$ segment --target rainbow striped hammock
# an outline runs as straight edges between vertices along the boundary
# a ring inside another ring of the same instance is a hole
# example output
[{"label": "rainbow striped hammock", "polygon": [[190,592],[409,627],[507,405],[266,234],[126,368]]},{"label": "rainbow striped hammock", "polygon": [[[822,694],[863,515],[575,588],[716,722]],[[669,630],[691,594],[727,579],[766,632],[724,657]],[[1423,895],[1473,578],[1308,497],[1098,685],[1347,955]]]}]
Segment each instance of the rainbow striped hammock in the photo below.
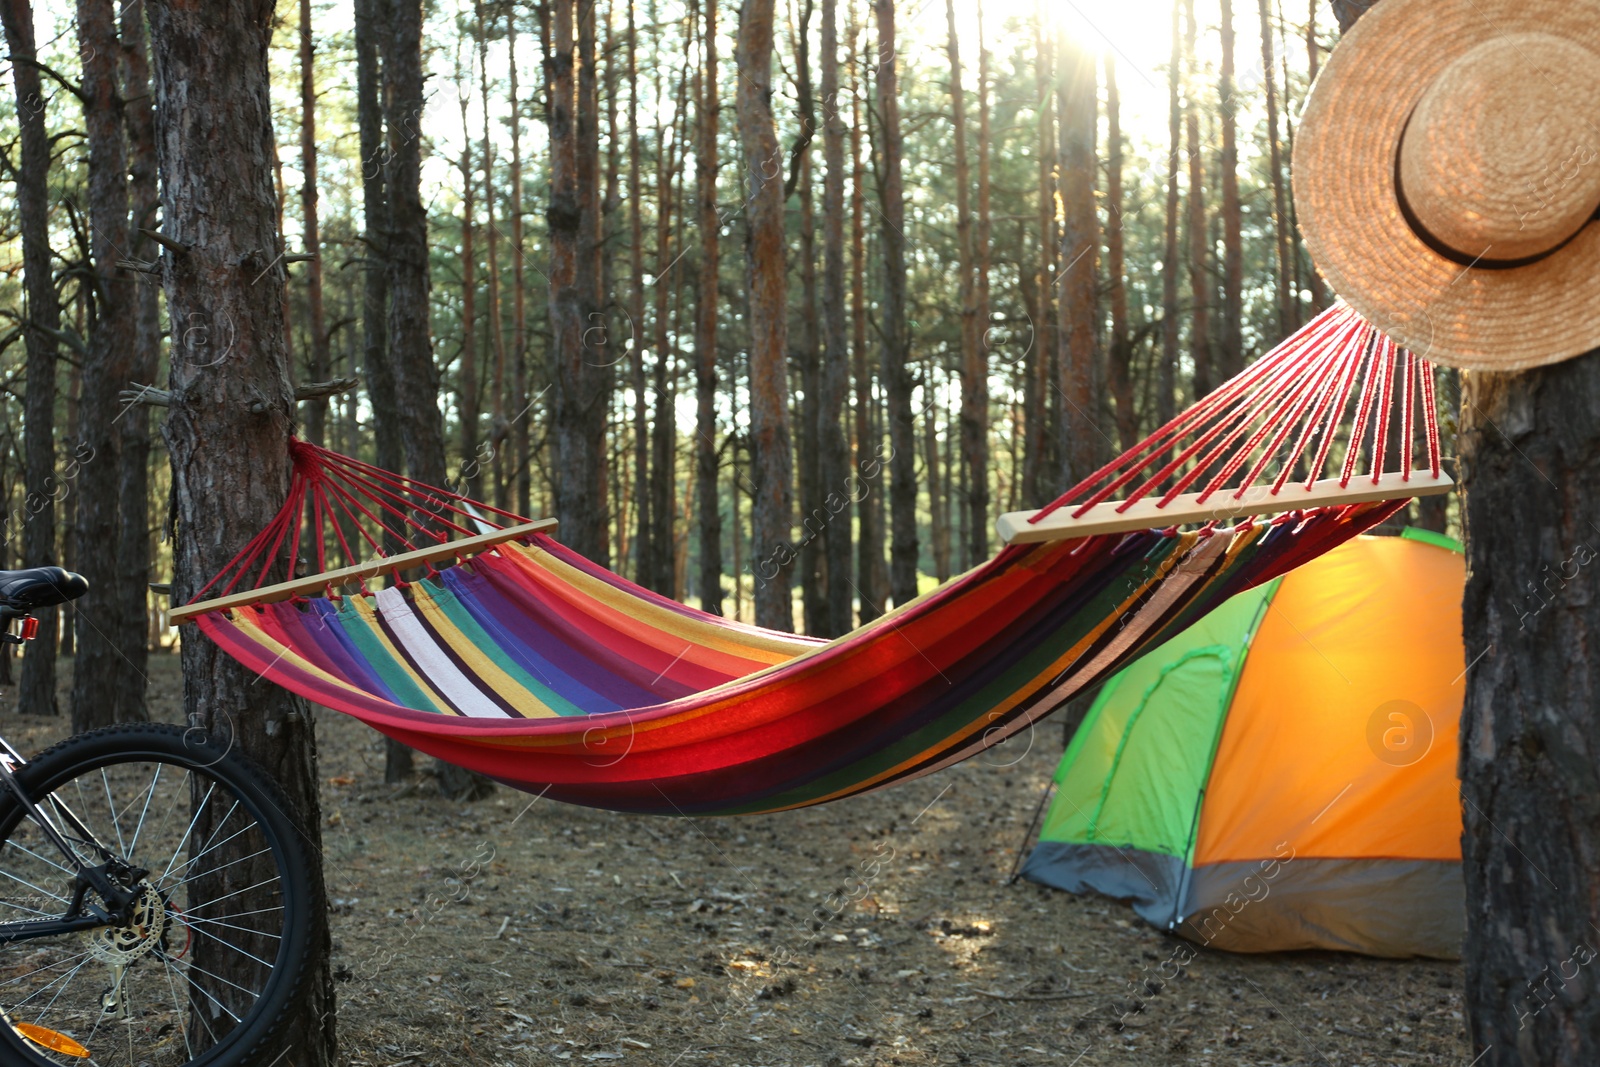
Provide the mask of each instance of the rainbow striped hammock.
[{"label": "rainbow striped hammock", "polygon": [[[703,613],[640,588],[559,544],[537,524],[298,441],[285,509],[198,596],[215,595],[174,610],[247,667],[313,702],[354,716],[402,743],[519,788],[569,802],[631,812],[713,815],[778,811],[850,796],[937,771],[1003,742],[1235,594],[1286,572],[1382,521],[1418,495],[1443,491],[1430,365],[1395,346],[1344,306],[1324,313],[1299,334],[1041,512],[1004,515],[999,525],[1008,544],[990,561],[832,642],[760,629]],[[380,548],[385,529],[410,551],[328,571],[329,548],[349,559]],[[264,586],[305,554],[321,573]],[[371,591],[367,578],[389,573],[389,587]]]}]

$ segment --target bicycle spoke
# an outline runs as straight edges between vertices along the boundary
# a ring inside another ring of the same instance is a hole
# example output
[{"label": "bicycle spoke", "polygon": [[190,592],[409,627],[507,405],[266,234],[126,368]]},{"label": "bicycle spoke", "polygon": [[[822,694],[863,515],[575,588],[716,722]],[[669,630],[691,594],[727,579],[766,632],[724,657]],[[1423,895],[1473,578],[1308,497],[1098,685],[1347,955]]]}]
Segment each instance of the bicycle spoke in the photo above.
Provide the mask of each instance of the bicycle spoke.
[{"label": "bicycle spoke", "polygon": [[164,765],[158,763],[149,787],[145,792],[145,799],[144,804],[130,840],[125,858],[131,861],[135,858],[139,840],[150,805],[154,798]]},{"label": "bicycle spoke", "polygon": [[[245,988],[223,978],[190,961],[189,968],[247,995],[254,999],[260,994]],[[206,990],[203,984],[194,983],[195,987],[200,989],[234,1019],[235,1023],[240,1022],[240,1018],[219,1001]]]},{"label": "bicycle spoke", "polygon": [[196,808],[188,826],[182,838],[179,842],[166,869],[160,878],[164,880],[171,871],[173,864],[177,862],[177,858],[183,851],[204,809],[209,803],[210,797],[216,788],[216,784],[212,783],[201,803]]},{"label": "bicycle spoke", "polygon": [[187,910],[190,914],[200,909],[243,894],[281,880],[275,877],[245,888],[232,892],[197,905],[193,905]]},{"label": "bicycle spoke", "polygon": [[271,848],[267,847],[245,856],[230,861],[220,866],[203,871],[181,881],[159,887],[165,890],[174,890],[195,881],[215,874],[230,867],[272,852]]},{"label": "bicycle spoke", "polygon": [[220,920],[207,918],[183,916],[182,919],[186,924],[201,923],[208,925],[215,925],[258,936],[270,937],[276,940],[281,940],[281,935],[273,934],[269,932],[252,930],[246,927],[237,926]]},{"label": "bicycle spoke", "polygon": [[[205,851],[194,856],[170,874],[181,874],[182,871],[191,866],[205,855],[241,835],[249,832],[253,827],[247,826],[223,841],[218,843]],[[189,879],[172,884],[172,888],[186,883]],[[165,885],[165,879],[168,875],[159,880],[158,884]]]},{"label": "bicycle spoke", "polygon": [[[269,968],[273,966],[271,962],[260,958],[216,934],[206,931],[197,931],[197,933],[249,958],[255,962]],[[254,931],[244,931],[252,933]]]}]

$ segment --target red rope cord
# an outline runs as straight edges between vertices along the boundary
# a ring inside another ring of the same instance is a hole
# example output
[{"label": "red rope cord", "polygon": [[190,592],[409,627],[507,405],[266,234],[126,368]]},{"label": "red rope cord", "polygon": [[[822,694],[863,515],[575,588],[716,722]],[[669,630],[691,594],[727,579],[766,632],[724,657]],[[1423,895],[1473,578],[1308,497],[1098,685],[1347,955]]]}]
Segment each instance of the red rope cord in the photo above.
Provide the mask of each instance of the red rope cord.
[{"label": "red rope cord", "polygon": [[1340,477],[1341,488],[1347,487],[1354,473],[1355,466],[1358,461],[1361,442],[1364,436],[1369,408],[1375,398],[1376,382],[1381,375],[1377,366],[1378,352],[1381,347],[1381,335],[1374,334],[1374,342],[1365,361],[1365,375],[1362,392],[1357,404],[1355,423],[1348,441],[1346,454]]},{"label": "red rope cord", "polygon": [[[334,464],[360,471],[370,476],[393,484],[400,485],[417,494],[470,503],[476,509],[511,520],[511,525],[525,524],[531,520],[525,516],[470,498],[459,492],[438,487],[407,476],[387,471],[366,462],[318,447],[319,457]],[[457,513],[476,518],[471,511],[452,507]]]},{"label": "red rope cord", "polygon": [[[1209,469],[1220,449],[1243,433],[1269,402],[1273,392],[1264,395],[1251,394],[1240,397],[1238,406],[1230,412],[1224,412],[1218,422],[1142,483],[1118,508],[1122,511],[1144,497],[1192,459],[1194,455],[1221,435],[1227,434],[1226,441],[1190,471],[1187,481],[1191,481]],[[1148,467],[1146,462],[1074,510],[1073,517],[1079,517]],[[1286,383],[1294,381],[1292,368],[1279,367],[1263,380],[1271,384],[1274,392]]]},{"label": "red rope cord", "polygon": [[[1340,351],[1333,354],[1307,381],[1295,403],[1291,415],[1283,421],[1281,430],[1246,476],[1233,495],[1235,500],[1240,500],[1260,476],[1315,400],[1319,407],[1326,402],[1328,378],[1338,372]],[[1295,446],[1284,458],[1283,467],[1269,492],[1275,496],[1293,468],[1293,459],[1301,454],[1308,434],[1315,421],[1314,416],[1308,418]],[[1199,500],[1203,501],[1213,490],[1209,487]]]},{"label": "red rope cord", "polygon": [[1404,351],[1403,402],[1403,439],[1400,449],[1402,460],[1402,481],[1410,482],[1414,452],[1413,397],[1416,388],[1414,377],[1414,356],[1408,351]]},{"label": "red rope cord", "polygon": [[[1317,384],[1317,405],[1306,418],[1300,436],[1289,454],[1290,458],[1303,456],[1338,391],[1342,379],[1348,375],[1350,367],[1360,358],[1360,331],[1353,331],[1343,339],[1337,356],[1324,372],[1324,379]],[[1287,460],[1269,492],[1276,497],[1293,474],[1294,464]],[[1325,431],[1332,435],[1333,425]]]},{"label": "red rope cord", "polygon": [[1421,361],[1421,375],[1425,408],[1424,416],[1428,442],[1428,450],[1432,476],[1436,479],[1440,477],[1441,467],[1440,440],[1437,413],[1433,364],[1425,359]]},{"label": "red rope cord", "polygon": [[1384,345],[1383,376],[1373,431],[1374,440],[1371,464],[1372,483],[1376,485],[1380,480],[1386,460],[1390,416],[1394,409],[1393,397],[1394,377],[1394,368],[1397,357],[1396,346],[1385,336]]},{"label": "red rope cord", "polygon": [[[1264,392],[1256,396],[1246,418],[1237,425],[1202,459],[1167,491],[1157,506],[1164,507],[1207,472],[1257,421],[1264,413],[1271,412],[1266,423],[1270,427],[1283,409],[1278,405],[1283,397],[1302,383],[1305,376],[1329,356],[1327,351],[1322,351],[1307,360],[1292,373],[1282,375]],[[1176,464],[1170,464],[1168,468],[1141,486],[1118,510],[1123,511],[1144,496],[1176,469]],[[1245,461],[1253,450],[1253,445],[1246,448],[1241,455],[1226,465],[1219,477],[1226,478]],[[1185,458],[1206,442],[1196,442],[1179,461]]]},{"label": "red rope cord", "polygon": [[1322,434],[1322,441],[1304,487],[1309,491],[1320,478],[1335,440],[1337,428],[1342,422],[1349,403],[1355,380],[1360,371],[1363,356],[1371,350],[1373,330],[1366,328],[1352,344],[1359,351],[1354,358],[1349,360],[1346,372],[1339,391],[1339,398],[1336,404],[1328,410]]},{"label": "red rope cord", "polygon": [[1170,421],[1134,448],[1087,477],[1043,509],[1028,521],[1037,522],[1069,503],[1101,481],[1136,460],[1116,481],[1101,490],[1081,507],[1080,511],[1101,502],[1161,458],[1185,429],[1201,424],[1222,413],[1228,405],[1245,398],[1247,390],[1278,370],[1318,335],[1330,328],[1322,320],[1331,318],[1331,311],[1314,322],[1315,330],[1294,339],[1269,353],[1191,408]]}]

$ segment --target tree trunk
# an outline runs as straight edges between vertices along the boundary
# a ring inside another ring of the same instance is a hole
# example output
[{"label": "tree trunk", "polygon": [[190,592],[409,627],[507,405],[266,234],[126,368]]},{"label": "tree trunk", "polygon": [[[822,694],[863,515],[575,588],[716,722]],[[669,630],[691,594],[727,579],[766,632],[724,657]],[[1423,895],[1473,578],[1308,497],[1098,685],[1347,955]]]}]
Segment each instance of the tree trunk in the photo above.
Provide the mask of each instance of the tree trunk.
[{"label": "tree trunk", "polygon": [[[813,198],[813,154],[810,148],[811,136],[805,136],[804,148],[800,149],[797,191],[800,209],[800,259],[801,293],[798,310],[799,337],[793,348],[802,383],[799,484],[801,508],[800,584],[805,633],[816,636],[830,636],[826,582],[826,544],[831,524],[824,500],[819,439],[821,428],[820,398],[822,373],[817,315],[816,228]],[[800,118],[807,133],[815,128],[814,116]],[[807,101],[811,95],[808,84],[801,93]],[[808,28],[803,24],[800,30],[802,39]],[[811,4],[807,2],[804,9],[809,17]],[[805,81],[809,81],[809,67],[805,68]]]},{"label": "tree trunk", "polygon": [[524,233],[523,174],[520,132],[522,112],[517,55],[516,5],[506,6],[507,59],[509,75],[508,98],[511,143],[509,216],[513,277],[513,326],[510,380],[512,417],[509,431],[514,509],[519,515],[532,515],[531,484],[529,372]]},{"label": "tree trunk", "polygon": [[826,491],[824,503],[832,520],[825,530],[826,594],[826,635],[840,636],[852,629],[854,598],[851,579],[851,533],[847,501],[856,495],[857,480],[851,477],[849,441],[841,418],[850,386],[850,362],[844,246],[846,172],[845,153],[848,130],[841,112],[837,0],[823,0],[821,38],[824,161],[823,216],[822,364],[819,385],[817,445],[820,480]]},{"label": "tree trunk", "polygon": [[[484,456],[480,455],[480,430],[482,403],[477,339],[476,288],[476,184],[473,174],[471,138],[464,138],[459,165],[462,185],[461,306],[461,346],[457,371],[461,455],[467,492],[476,499],[484,499]],[[466,84],[461,84],[462,72],[458,63],[458,83],[459,105],[463,131],[467,128],[469,100]]]},{"label": "tree trunk", "polygon": [[1100,235],[1094,195],[1097,101],[1094,56],[1070,40],[1059,41],[1058,86],[1061,225],[1059,296],[1060,312],[1058,386],[1063,404],[1057,443],[1061,468],[1054,481],[1058,492],[1078,482],[1098,467],[1100,432],[1095,414],[1100,401],[1095,388],[1094,358],[1098,344],[1096,304],[1096,255]]},{"label": "tree trunk", "polygon": [[851,339],[855,396],[855,464],[852,475],[862,480],[852,485],[852,495],[857,497],[858,546],[855,589],[858,620],[862,625],[878,617],[887,597],[882,500],[882,434],[877,420],[872,371],[875,362],[868,358],[866,298],[865,167],[862,149],[862,95],[870,90],[856,55],[859,28],[853,4],[850,9],[847,53],[850,57],[852,111],[849,146],[851,177]]},{"label": "tree trunk", "polygon": [[[16,177],[17,210],[23,249],[24,288],[27,304],[24,325],[27,388],[25,397],[23,566],[29,567],[55,565],[57,558],[54,503],[60,491],[56,481],[54,441],[57,333],[60,322],[60,304],[54,282],[49,235],[49,175],[51,147],[45,124],[45,105],[36,58],[32,8],[28,0],[0,0],[0,10],[16,91],[16,111],[20,132],[20,165]],[[35,611],[43,638],[27,645],[23,657],[17,707],[25,714],[56,715],[56,609]]]},{"label": "tree trunk", "polygon": [[1131,366],[1133,353],[1130,335],[1126,279],[1123,176],[1124,163],[1119,94],[1114,56],[1108,52],[1104,60],[1107,86],[1106,101],[1108,125],[1107,172],[1107,219],[1106,236],[1108,283],[1110,288],[1111,332],[1108,356],[1108,385],[1115,407],[1115,418],[1120,447],[1125,450],[1133,449],[1139,439]]},{"label": "tree trunk", "polygon": [[129,273],[114,266],[125,255],[128,230],[127,147],[118,73],[119,44],[116,13],[112,0],[78,0],[76,23],[83,69],[84,121],[88,147],[88,227],[93,285],[87,288],[90,312],[74,453],[77,545],[91,547],[78,553],[78,568],[89,583],[89,593],[75,605],[76,653],[70,703],[73,732],[80,732],[116,722],[118,691],[128,682],[116,641],[121,608],[117,568],[120,443],[117,396],[129,383],[133,347],[127,342],[133,333],[134,286]]},{"label": "tree trunk", "polygon": [[934,565],[934,576],[940,585],[950,578],[950,531],[948,526],[947,495],[948,465],[942,465],[938,433],[941,412],[935,383],[930,372],[924,379],[924,396],[930,398],[924,407],[923,433],[924,457],[929,507],[931,548]]},{"label": "tree trunk", "polygon": [[596,88],[592,68],[595,49],[593,6],[558,0],[552,8],[548,69],[551,186],[546,218],[550,237],[549,312],[552,334],[551,409],[556,510],[565,544],[603,566],[609,564],[606,434],[612,355],[604,346],[604,330],[594,330],[600,314]]},{"label": "tree trunk", "polygon": [[[144,405],[127,405],[120,410],[118,573],[120,614],[118,645],[124,684],[117,694],[117,721],[148,720],[146,671],[151,628],[148,587],[151,555],[149,458],[151,443],[149,408]],[[138,230],[155,226],[159,216],[158,168],[150,87],[145,6],[143,0],[134,0],[122,7],[123,107],[127,129],[132,216],[128,246],[135,258],[150,261],[157,257],[158,245]],[[135,288],[129,376],[140,384],[155,382],[160,353],[159,281],[139,274]]]},{"label": "tree trunk", "polygon": [[[959,361],[962,399],[960,421],[963,462],[971,485],[982,484],[983,474],[976,474],[986,462],[986,446],[987,368],[981,352],[983,326],[977,319],[974,267],[973,224],[969,192],[970,174],[968,156],[965,99],[954,0],[946,0],[947,46],[955,170],[957,228],[958,298],[960,308],[959,331]],[[962,502],[969,526],[977,528],[982,538],[987,517],[981,512],[973,514],[974,502],[970,495]],[[963,544],[963,552],[970,552],[970,544]]]},{"label": "tree trunk", "polygon": [[649,545],[652,557],[650,571],[655,580],[654,590],[668,596],[675,595],[674,547],[675,543],[676,422],[671,378],[673,333],[669,305],[675,287],[671,283],[680,254],[672,248],[675,205],[673,188],[683,156],[677,120],[687,121],[686,94],[688,61],[682,68],[673,125],[658,125],[656,248],[654,370],[655,415],[651,440],[651,475],[648,487],[652,527]]},{"label": "tree trunk", "polygon": [[[1306,28],[1306,42],[1308,62],[1308,88],[1315,83],[1320,67],[1320,48],[1317,19],[1317,10],[1320,0],[1309,0],[1309,10]],[[1328,307],[1330,302],[1326,285],[1315,264],[1311,262],[1307,253],[1308,270],[1307,275],[1308,287],[1311,294],[1311,309],[1313,316]],[[1297,242],[1303,247],[1296,225]]]},{"label": "tree trunk", "polygon": [[967,452],[967,504],[969,520],[967,567],[975,566],[987,560],[990,493],[989,480],[990,455],[989,450],[990,416],[989,371],[991,296],[990,270],[992,235],[991,210],[991,151],[990,56],[985,42],[982,0],[977,3],[979,68],[977,93],[979,111],[977,228],[975,245],[974,312],[977,334],[976,361],[963,385],[963,426],[972,437]]},{"label": "tree trunk", "polygon": [[644,327],[643,209],[645,198],[641,174],[641,157],[637,60],[637,30],[633,5],[627,4],[629,107],[629,197],[631,202],[630,221],[630,330],[631,380],[634,397],[633,441],[634,447],[635,517],[635,582],[647,588],[655,588],[654,556],[649,547],[653,528],[648,490],[650,453],[649,414],[643,331]]},{"label": "tree trunk", "polygon": [[439,374],[433,358],[429,317],[430,276],[429,272],[427,214],[421,195],[421,125],[425,104],[422,50],[422,0],[395,0],[384,68],[387,146],[385,183],[389,206],[386,242],[389,295],[387,334],[393,358],[408,475],[428,484],[442,487],[446,479],[442,421],[439,408]]},{"label": "tree trunk", "polygon": [[907,603],[917,595],[919,549],[915,471],[916,440],[912,403],[914,379],[907,365],[910,347],[907,318],[905,211],[902,166],[903,149],[898,92],[898,53],[894,0],[872,0],[878,28],[877,81],[881,153],[881,192],[883,225],[880,234],[885,270],[881,309],[884,374],[890,427],[891,591],[896,607]]},{"label": "tree trunk", "polygon": [[696,154],[698,215],[701,242],[695,334],[697,423],[696,447],[697,503],[699,510],[700,562],[699,590],[702,610],[715,615],[723,615],[722,560],[722,529],[718,475],[716,403],[718,356],[718,298],[721,220],[717,205],[719,90],[717,74],[717,0],[702,0],[704,8]]},{"label": "tree trunk", "polygon": [[1035,74],[1035,90],[1038,110],[1037,173],[1039,257],[1035,282],[1021,285],[1025,295],[1031,287],[1033,294],[1033,337],[1024,361],[1024,397],[1023,496],[1026,506],[1041,507],[1051,494],[1045,473],[1051,433],[1048,414],[1053,381],[1050,372],[1057,340],[1054,311],[1055,256],[1058,250],[1056,228],[1056,192],[1054,182],[1055,142],[1054,37],[1042,4],[1036,9],[1035,32],[1039,42]]},{"label": "tree trunk", "polygon": [[[163,233],[186,249],[162,256],[163,279],[173,334],[166,438],[173,465],[174,601],[185,602],[279,511],[287,491],[291,467],[287,446],[295,414],[285,354],[282,313],[285,285],[272,176],[274,150],[268,57],[273,19],[272,0],[220,0],[175,12],[166,0],[149,3]],[[314,900],[323,897],[317,764],[313,720],[304,701],[277,687],[258,685],[255,674],[225,655],[203,634],[191,630],[182,643],[185,709],[189,722],[218,734],[261,763],[286,793],[307,848]],[[305,1065],[332,1064],[335,1051],[334,998],[325,910],[314,905],[311,963],[292,1008],[263,1051]],[[238,991],[226,983],[249,977],[255,963],[211,938],[194,945],[196,979],[220,1005],[238,1004]],[[244,907],[263,894],[242,855],[231,881]],[[190,1022],[189,1041],[204,1048],[211,1026],[197,1014]],[[241,841],[218,846],[221,867],[251,846]]]},{"label": "tree trunk", "polygon": [[788,632],[794,629],[790,589],[793,555],[789,548],[793,518],[793,464],[788,416],[786,268],[782,154],[777,142],[771,103],[771,71],[774,31],[773,0],[743,0],[737,44],[737,68],[741,73],[736,97],[740,134],[746,160],[749,194],[747,202],[748,233],[746,250],[749,298],[752,479],[755,487],[752,518],[756,576],[755,601],[757,624]]},{"label": "tree trunk", "polygon": [[1165,243],[1162,264],[1162,330],[1161,361],[1156,377],[1156,423],[1163,426],[1174,417],[1176,403],[1176,373],[1179,356],[1179,244],[1178,240],[1180,200],[1179,179],[1182,146],[1180,88],[1182,64],[1182,38],[1180,34],[1180,8],[1174,2],[1171,18],[1171,50],[1169,66],[1169,131],[1170,149],[1167,186]]},{"label": "tree trunk", "polygon": [[[385,242],[389,280],[388,336],[393,357],[408,476],[432,486],[444,486],[447,480],[442,418],[439,406],[440,380],[431,345],[427,211],[421,196],[421,124],[424,107],[421,0],[396,0],[393,6],[389,48],[384,65],[387,146],[385,187],[388,194],[389,224]],[[435,762],[440,792],[453,799],[472,800],[492,794],[494,786],[488,779],[442,761]]]},{"label": "tree trunk", "polygon": [[1221,0],[1221,39],[1222,53],[1219,89],[1222,131],[1221,188],[1224,256],[1223,275],[1223,323],[1218,365],[1218,377],[1226,382],[1244,368],[1243,323],[1243,265],[1242,212],[1238,176],[1237,124],[1240,105],[1235,77],[1236,38],[1232,0]]},{"label": "tree trunk", "polygon": [[1210,325],[1211,286],[1209,263],[1209,239],[1205,205],[1205,187],[1204,146],[1201,141],[1197,93],[1199,64],[1196,55],[1198,27],[1194,0],[1185,0],[1186,29],[1185,49],[1190,77],[1190,88],[1186,121],[1189,162],[1188,207],[1190,293],[1193,304],[1190,332],[1190,347],[1194,396],[1198,399],[1208,394],[1213,385]]},{"label": "tree trunk", "polygon": [[[318,167],[316,137],[316,97],[311,0],[299,0],[299,20],[301,113],[300,146],[303,181],[301,192],[303,251],[311,257],[305,264],[307,319],[310,352],[309,377],[311,382],[325,382],[331,378],[330,338],[326,332],[318,207]],[[306,437],[318,446],[326,443],[327,397],[306,401]]]},{"label": "tree trunk", "polygon": [[1273,230],[1278,262],[1277,291],[1280,334],[1286,337],[1298,328],[1298,294],[1293,287],[1292,245],[1293,237],[1289,227],[1289,215],[1283,171],[1281,143],[1278,130],[1278,113],[1273,36],[1271,21],[1270,0],[1258,0],[1263,68],[1265,82],[1270,175],[1273,192]]},{"label": "tree trunk", "polygon": [[486,353],[493,358],[491,413],[492,467],[496,506],[509,509],[511,505],[505,442],[509,434],[507,410],[507,356],[500,301],[499,232],[496,213],[497,200],[494,179],[494,144],[491,134],[491,113],[487,32],[482,3],[477,3],[473,27],[479,59],[481,97],[483,110],[482,141],[483,198],[485,215],[484,250],[486,263],[485,282],[485,322],[487,337]]},{"label": "tree trunk", "polygon": [[[395,364],[388,346],[389,270],[388,253],[389,208],[386,181],[386,145],[382,99],[382,58],[390,33],[390,5],[388,0],[354,0],[354,35],[357,65],[357,114],[361,153],[365,256],[362,274],[363,367],[372,410],[377,466],[396,473],[404,469],[403,429],[401,424]],[[386,739],[385,783],[396,784],[408,780],[414,769],[413,751],[393,739]],[[385,546],[391,552],[398,549],[398,543]]]},{"label": "tree trunk", "polygon": [[1584,995],[1581,969],[1595,959],[1600,910],[1590,889],[1600,878],[1595,828],[1600,824],[1599,728],[1600,693],[1592,663],[1579,653],[1600,641],[1600,600],[1587,590],[1600,541],[1595,525],[1592,490],[1600,454],[1600,356],[1593,355],[1522,375],[1473,373],[1464,377],[1461,450],[1469,572],[1463,615],[1469,673],[1462,719],[1463,861],[1467,889],[1466,990],[1469,1032],[1483,1067],[1575,1067],[1600,1062],[1600,1000]]}]

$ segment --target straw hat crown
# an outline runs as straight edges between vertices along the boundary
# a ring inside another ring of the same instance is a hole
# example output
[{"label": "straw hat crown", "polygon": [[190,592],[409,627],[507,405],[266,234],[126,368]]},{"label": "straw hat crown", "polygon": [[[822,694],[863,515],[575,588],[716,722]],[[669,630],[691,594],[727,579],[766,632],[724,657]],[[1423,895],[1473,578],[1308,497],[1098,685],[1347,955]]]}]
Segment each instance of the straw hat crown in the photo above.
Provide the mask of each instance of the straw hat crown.
[{"label": "straw hat crown", "polygon": [[1343,298],[1405,345],[1436,361],[1466,367],[1512,369],[1548,363],[1600,347],[1600,62],[1600,0],[1383,0],[1344,38],[1315,87],[1302,122],[1295,158],[1296,208],[1314,261]]}]

